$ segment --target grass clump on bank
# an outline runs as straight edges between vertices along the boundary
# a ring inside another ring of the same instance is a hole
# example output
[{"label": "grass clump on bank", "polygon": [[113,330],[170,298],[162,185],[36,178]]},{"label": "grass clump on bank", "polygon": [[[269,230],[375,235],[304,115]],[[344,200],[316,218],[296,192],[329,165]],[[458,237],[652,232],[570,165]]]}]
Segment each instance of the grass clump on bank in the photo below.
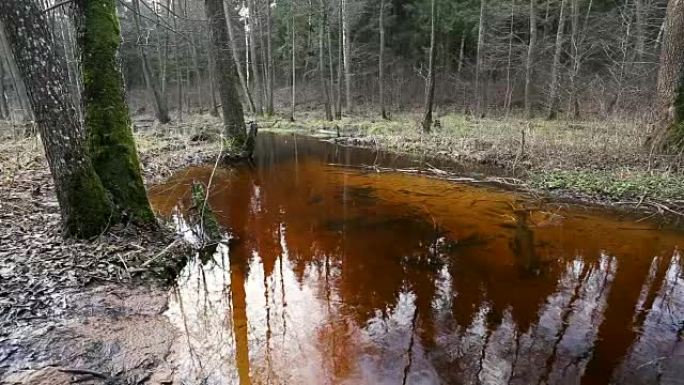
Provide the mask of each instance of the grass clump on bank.
[{"label": "grass clump on bank", "polygon": [[555,170],[532,175],[529,180],[533,187],[546,190],[563,190],[576,191],[588,195],[605,197],[614,200],[631,199],[654,198],[669,200],[684,199],[684,175],[652,174],[640,172],[629,172],[617,173],[602,171],[570,170]]}]

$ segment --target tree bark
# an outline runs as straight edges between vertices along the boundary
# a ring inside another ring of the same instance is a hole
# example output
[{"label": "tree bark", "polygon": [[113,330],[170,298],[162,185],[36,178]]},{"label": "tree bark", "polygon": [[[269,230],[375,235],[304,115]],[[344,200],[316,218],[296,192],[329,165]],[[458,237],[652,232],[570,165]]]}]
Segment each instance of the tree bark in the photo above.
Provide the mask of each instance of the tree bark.
[{"label": "tree bark", "polygon": [[118,57],[121,35],[115,0],[81,0],[77,3],[79,22],[78,44],[81,51],[81,64],[84,89],[83,92],[84,118],[88,148],[94,168],[104,186],[111,194],[113,201],[122,214],[130,216],[137,223],[154,224],[156,220],[149,203],[141,174],[140,165],[133,135],[128,106],[125,98],[123,78]]},{"label": "tree bark", "polygon": [[0,119],[10,119],[10,113],[5,91],[5,73],[4,60],[0,60]]},{"label": "tree bark", "polygon": [[476,106],[476,114],[480,117],[484,116],[483,105],[483,91],[481,85],[481,74],[483,62],[485,25],[486,0],[480,0],[480,11],[478,29],[478,40],[476,57],[475,80]]},{"label": "tree bark", "polygon": [[51,45],[51,36],[45,14],[33,1],[19,0],[2,0],[0,4],[0,20],[4,25],[7,38],[19,70],[26,82],[30,103],[36,116],[38,126],[51,173],[53,177],[64,229],[67,235],[86,237],[97,235],[104,231],[109,224],[112,207],[105,190],[97,175],[85,148],[83,130],[79,122],[75,106],[68,92],[69,88],[66,76],[66,68],[62,57],[56,54]]},{"label": "tree bark", "polygon": [[381,110],[381,115],[383,119],[387,120],[389,119],[386,111],[385,100],[384,77],[385,68],[384,62],[385,40],[385,27],[384,23],[385,5],[385,0],[381,0],[380,4],[379,23],[380,46],[379,49],[379,98]]},{"label": "tree bark", "polygon": [[19,107],[22,112],[22,121],[28,121],[33,120],[33,114],[28,96],[27,90],[24,81],[18,73],[19,71],[15,62],[9,59],[9,54],[12,49],[7,44],[6,35],[0,25],[0,42],[2,46],[2,51],[9,53],[5,59],[5,60],[15,94],[16,100]]},{"label": "tree bark", "polygon": [[348,0],[342,0],[342,11],[341,15],[342,19],[342,40],[344,53],[344,57],[343,61],[344,67],[345,93],[345,100],[347,111],[353,111],[353,104],[351,88],[351,28],[349,19]]},{"label": "tree bark", "polygon": [[667,9],[658,76],[655,109],[656,117],[654,131],[650,142],[656,149],[663,150],[670,148],[680,150],[684,148],[684,0],[670,0]]},{"label": "tree bark", "polygon": [[324,37],[324,31],[326,20],[322,1],[321,4],[319,29],[318,33],[319,57],[319,77],[322,93],[324,97],[324,106],[326,118],[327,121],[333,121],[333,115],[331,107],[331,101],[329,89],[326,79],[325,60]]},{"label": "tree bark", "polygon": [[532,84],[533,70],[536,52],[537,32],[537,27],[536,0],[530,0],[530,35],[525,70],[525,79],[524,102],[525,117],[532,118],[532,109],[531,102]]},{"label": "tree bark", "polygon": [[240,83],[251,114],[256,114],[256,107],[248,85],[248,81],[245,76],[240,65],[240,61],[238,55],[237,45],[234,34],[231,9],[229,3],[226,3],[226,20],[232,55]]},{"label": "tree bark", "polygon": [[274,113],[274,96],[275,74],[275,68],[273,56],[272,39],[273,20],[271,13],[271,4],[270,0],[266,0],[266,20],[267,28],[266,32],[267,36],[266,42],[267,56],[266,60],[268,77],[267,78],[266,112],[266,114],[271,117]]},{"label": "tree bark", "polygon": [[435,9],[435,0],[431,0],[431,32],[429,56],[429,71],[425,94],[424,115],[422,123],[423,132],[429,133],[431,129],[433,118],[433,107],[435,88],[435,61],[436,57],[435,44],[436,33],[435,28],[435,20],[436,16]]},{"label": "tree bark", "polygon": [[215,61],[216,75],[215,80],[218,84],[222,107],[225,136],[227,140],[233,144],[234,148],[241,149],[245,146],[247,137],[245,127],[244,113],[236,85],[234,60],[232,56],[223,4],[223,0],[205,0],[205,12],[210,25],[211,33],[211,49],[215,50],[213,57]]},{"label": "tree bark", "polygon": [[252,92],[253,90],[256,106],[256,111],[258,115],[263,115],[263,95],[259,68],[257,60],[257,25],[258,21],[256,15],[256,7],[254,4],[254,0],[249,0],[249,28],[248,32],[249,38],[249,46],[251,59],[252,77]]},{"label": "tree bark", "polygon": [[291,108],[290,121],[293,122],[295,121],[296,95],[296,39],[295,12],[293,4],[291,10]]},{"label": "tree bark", "polygon": [[[328,11],[327,6],[324,0],[320,0],[320,4],[324,15],[324,26],[326,30],[327,46],[328,65],[329,75],[329,89],[331,94],[335,93],[334,92],[334,87],[335,83],[334,76],[334,65],[332,51],[333,47],[330,29],[330,21],[328,17]],[[338,114],[338,108],[337,104],[333,100],[335,95],[331,95],[331,103],[334,107],[334,117],[337,118]]]},{"label": "tree bark", "polygon": [[559,104],[560,102],[559,93],[560,59],[564,42],[565,14],[565,5],[568,0],[561,0],[558,26],[555,45],[555,49],[552,66],[550,87],[547,120],[553,120],[557,118]]},{"label": "tree bark", "polygon": [[343,27],[343,16],[342,18],[343,2],[345,0],[339,0],[338,5],[338,10],[339,16],[338,21],[339,27],[338,52],[338,56],[337,87],[336,89],[337,93],[336,106],[337,104],[336,113],[336,119],[341,121],[342,115],[342,100],[343,78],[344,56],[344,39],[342,31]]},{"label": "tree bark", "polygon": [[[155,114],[160,123],[165,124],[170,122],[170,119],[165,98],[161,93],[159,89],[159,84],[153,76],[147,55],[143,46],[139,40],[137,43],[139,54],[142,64],[143,73],[148,90],[153,95],[155,110]],[[134,24],[137,37],[138,40],[142,39],[140,15],[140,5],[139,0],[132,0]]]}]

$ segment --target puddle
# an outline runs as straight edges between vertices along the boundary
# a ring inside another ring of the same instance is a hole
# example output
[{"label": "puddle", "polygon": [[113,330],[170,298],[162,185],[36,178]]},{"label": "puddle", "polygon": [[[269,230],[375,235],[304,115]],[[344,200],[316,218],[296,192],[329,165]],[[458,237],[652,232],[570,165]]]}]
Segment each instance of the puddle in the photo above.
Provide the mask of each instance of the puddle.
[{"label": "puddle", "polygon": [[[231,232],[231,242],[220,246],[209,263],[190,262],[179,277],[166,315],[183,333],[175,355],[180,379],[189,383],[224,384],[591,384],[621,383],[630,384],[680,383],[684,377],[684,265],[679,247],[684,246],[684,233],[590,209],[547,207],[516,193],[401,173],[377,173],[357,167],[365,164],[410,167],[410,159],[337,146],[293,136],[264,135],[259,140],[256,165],[215,171],[209,200],[222,225]],[[150,191],[155,210],[182,222],[192,180],[208,182],[213,172],[211,166],[190,168]]]}]

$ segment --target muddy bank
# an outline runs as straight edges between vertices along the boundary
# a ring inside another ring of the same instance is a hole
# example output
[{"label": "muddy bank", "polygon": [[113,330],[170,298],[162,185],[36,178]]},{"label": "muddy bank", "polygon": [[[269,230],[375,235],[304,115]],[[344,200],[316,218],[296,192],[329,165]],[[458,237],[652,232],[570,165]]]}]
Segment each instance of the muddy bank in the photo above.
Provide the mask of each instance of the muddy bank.
[{"label": "muddy bank", "polygon": [[[0,263],[0,384],[49,384],[70,383],[74,378],[98,383],[136,383],[159,375],[157,368],[167,355],[175,330],[162,315],[166,305],[166,286],[185,263],[190,250],[169,224],[163,222],[160,231],[154,232],[119,225],[92,241],[64,240],[61,235],[59,209],[54,194],[52,181],[39,143],[35,138],[4,142],[0,148]],[[218,155],[218,144],[194,140],[182,128],[171,126],[165,136],[141,131],[137,138],[145,180],[148,185],[165,179],[174,172],[189,165],[204,163]]]}]

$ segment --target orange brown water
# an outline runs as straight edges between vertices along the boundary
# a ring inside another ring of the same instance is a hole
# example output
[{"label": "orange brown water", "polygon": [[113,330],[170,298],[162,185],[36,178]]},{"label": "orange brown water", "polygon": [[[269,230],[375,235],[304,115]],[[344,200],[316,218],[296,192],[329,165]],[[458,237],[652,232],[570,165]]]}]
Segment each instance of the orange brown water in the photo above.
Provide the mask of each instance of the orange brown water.
[{"label": "orange brown water", "polygon": [[[183,333],[183,345],[178,350],[180,376],[189,383],[232,384],[605,384],[609,382],[631,384],[684,383],[684,278],[679,247],[684,246],[684,233],[588,209],[545,206],[517,193],[401,173],[381,173],[337,165],[385,164],[405,166],[409,160],[358,149],[344,148],[292,136],[265,136],[260,139],[256,165],[216,170],[210,189],[210,204],[234,240],[220,247],[210,263],[190,262],[182,272],[167,314]],[[182,223],[191,181],[209,182],[212,166],[189,168],[150,191],[155,210]]]}]

